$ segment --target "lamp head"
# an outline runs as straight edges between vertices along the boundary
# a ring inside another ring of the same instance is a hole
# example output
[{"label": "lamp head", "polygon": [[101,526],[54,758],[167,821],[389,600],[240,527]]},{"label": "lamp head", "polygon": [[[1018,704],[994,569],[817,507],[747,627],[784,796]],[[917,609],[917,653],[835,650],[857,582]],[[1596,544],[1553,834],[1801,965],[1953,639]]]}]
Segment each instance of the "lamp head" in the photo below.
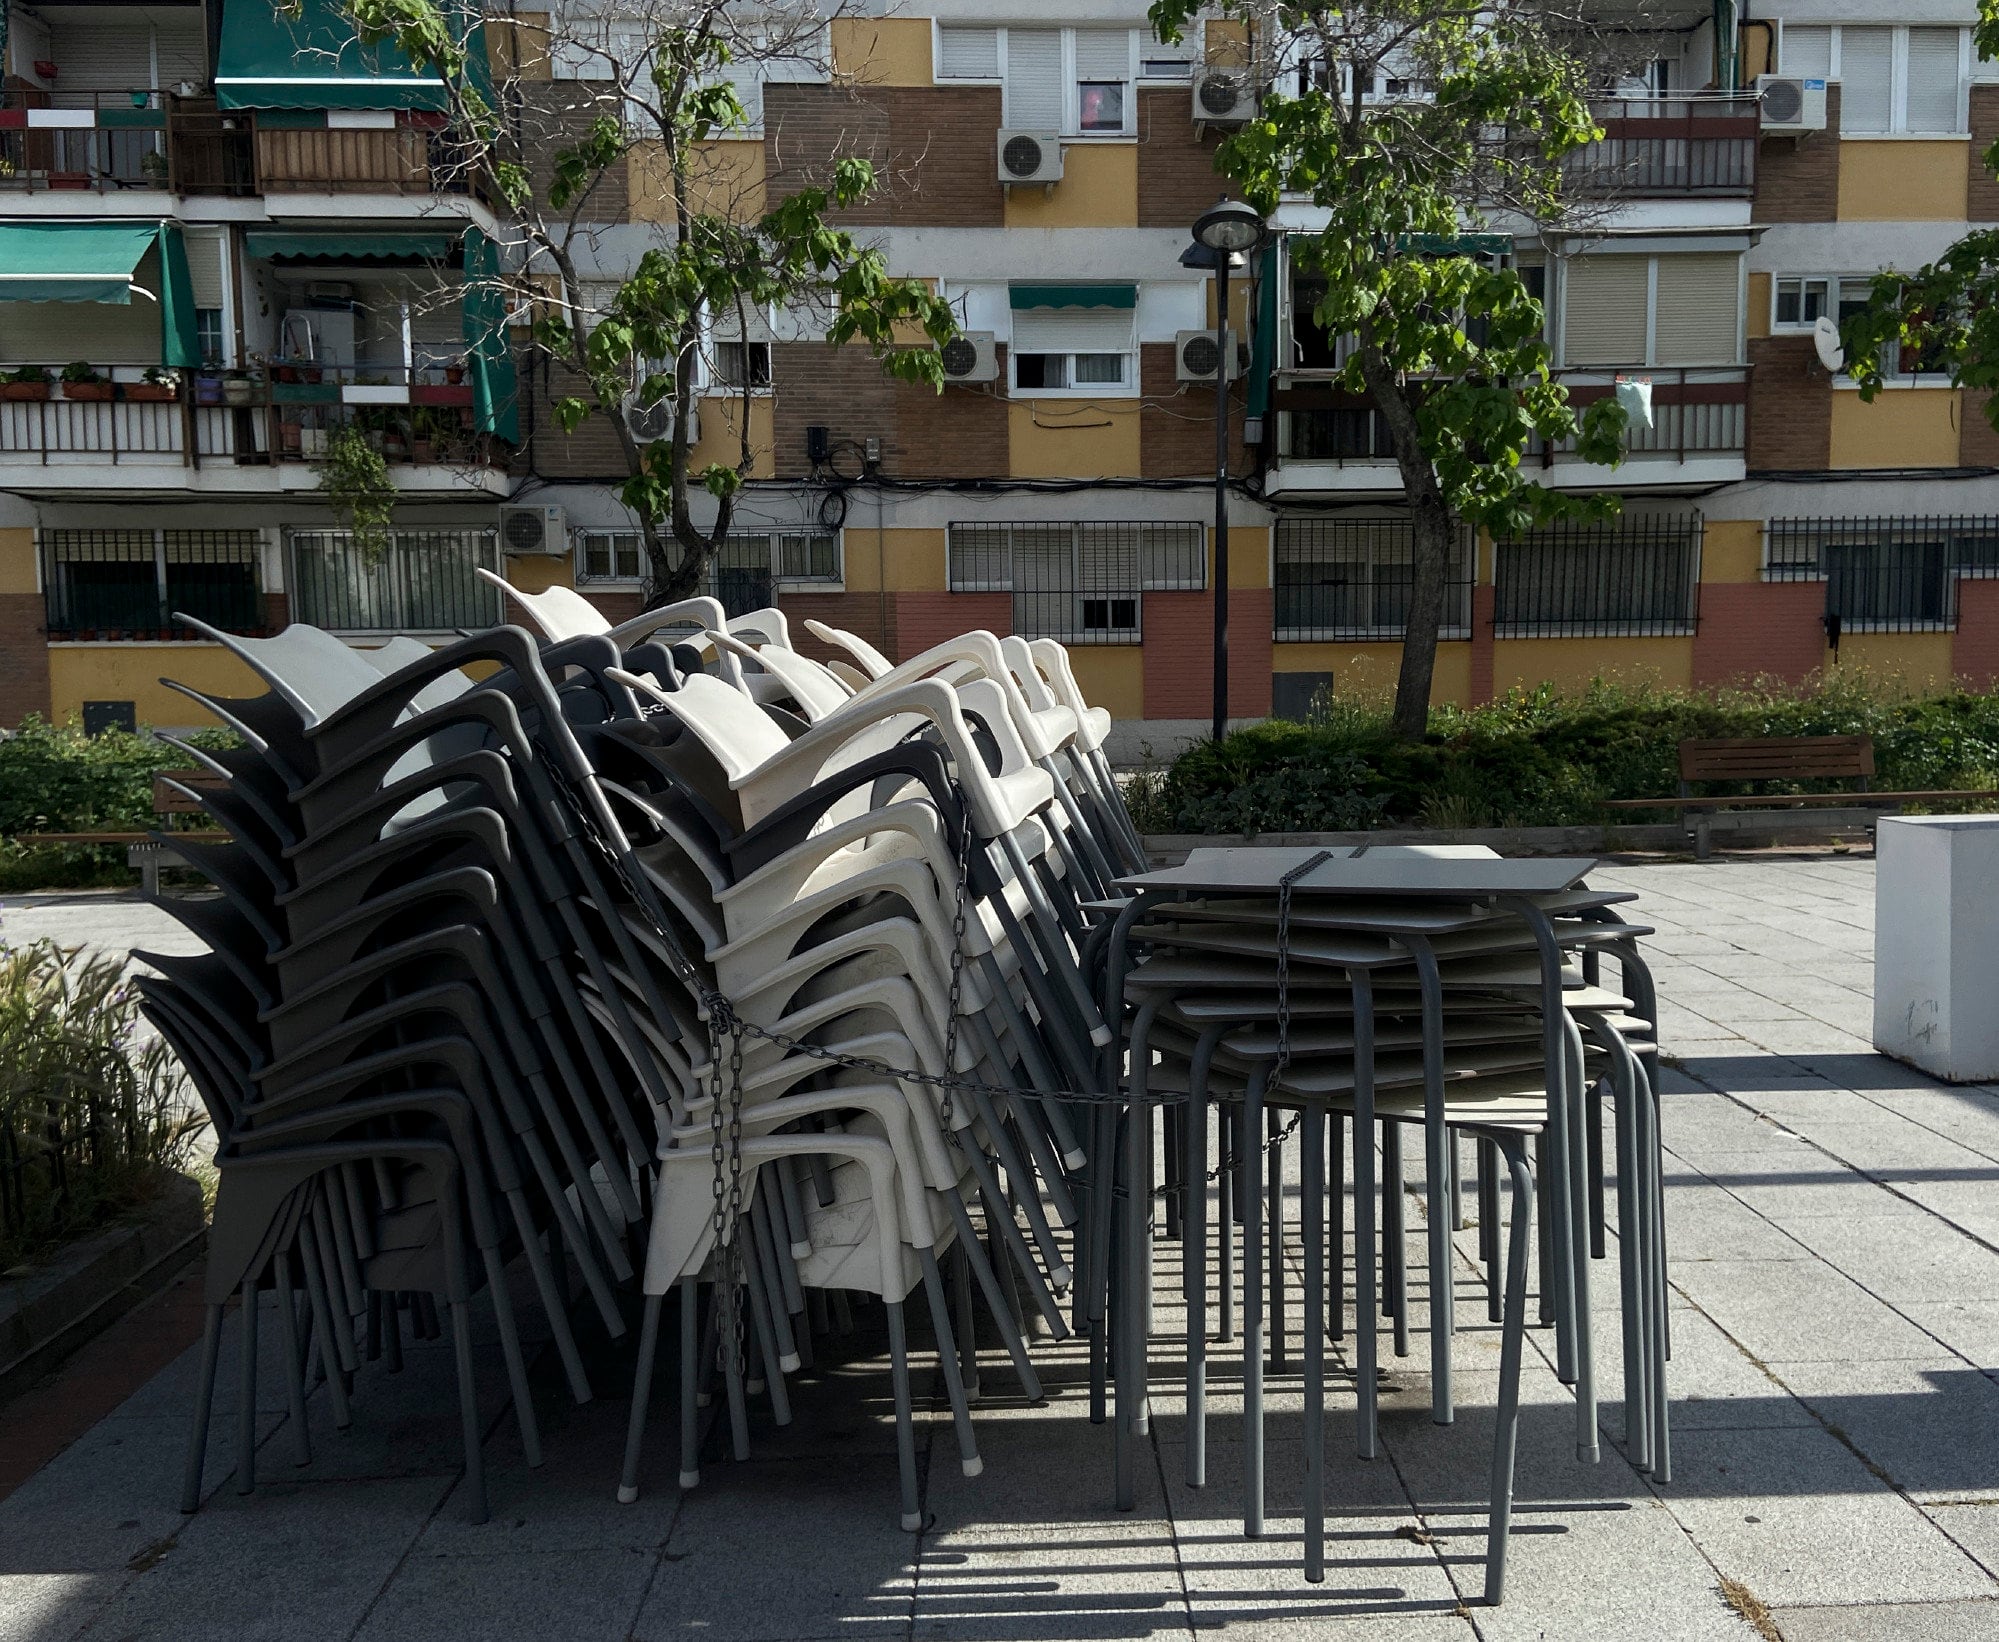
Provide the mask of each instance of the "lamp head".
[{"label": "lamp head", "polygon": [[1192,230],[1194,241],[1218,254],[1245,253],[1255,248],[1265,236],[1265,225],[1260,215],[1248,204],[1225,197],[1196,220]]}]

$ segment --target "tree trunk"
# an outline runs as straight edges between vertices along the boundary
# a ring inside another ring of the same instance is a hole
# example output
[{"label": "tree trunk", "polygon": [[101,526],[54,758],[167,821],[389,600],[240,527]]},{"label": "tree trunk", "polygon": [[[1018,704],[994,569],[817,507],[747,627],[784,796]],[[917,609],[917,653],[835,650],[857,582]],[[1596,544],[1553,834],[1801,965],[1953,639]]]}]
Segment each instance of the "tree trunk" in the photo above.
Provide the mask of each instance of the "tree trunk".
[{"label": "tree trunk", "polygon": [[1376,348],[1368,344],[1361,352],[1362,372],[1371,396],[1388,426],[1412,520],[1412,584],[1392,721],[1393,733],[1401,740],[1419,740],[1426,731],[1438,640],[1444,616],[1453,523],[1427,453],[1422,449],[1415,409],[1407,389]]}]

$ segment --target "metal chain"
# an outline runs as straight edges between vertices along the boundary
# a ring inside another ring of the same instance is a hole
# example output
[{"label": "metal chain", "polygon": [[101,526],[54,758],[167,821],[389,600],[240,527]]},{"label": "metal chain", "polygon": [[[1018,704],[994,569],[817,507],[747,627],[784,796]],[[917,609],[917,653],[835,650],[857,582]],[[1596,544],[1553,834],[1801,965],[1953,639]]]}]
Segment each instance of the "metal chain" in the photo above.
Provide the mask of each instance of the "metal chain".
[{"label": "metal chain", "polygon": [[939,1124],[948,1143],[955,1147],[960,1145],[953,1124],[954,1112],[951,1079],[955,1077],[955,1057],[960,1023],[968,908],[969,868],[972,826],[969,809],[962,791],[953,781],[953,791],[958,800],[959,819],[949,987],[943,1070],[945,1081],[940,1085]]}]

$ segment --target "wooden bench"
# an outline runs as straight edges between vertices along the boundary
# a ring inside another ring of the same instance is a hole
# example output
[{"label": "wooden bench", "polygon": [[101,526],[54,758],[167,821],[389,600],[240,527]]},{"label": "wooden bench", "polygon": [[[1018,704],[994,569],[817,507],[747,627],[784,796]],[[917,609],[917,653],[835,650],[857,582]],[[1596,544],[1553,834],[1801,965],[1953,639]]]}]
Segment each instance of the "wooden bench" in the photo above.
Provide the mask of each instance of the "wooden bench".
[{"label": "wooden bench", "polygon": [[[139,869],[143,894],[158,897],[161,867],[166,865],[187,863],[171,844],[162,842],[144,831],[96,831],[92,832],[56,832],[17,835],[16,841],[23,844],[59,844],[126,847],[128,864]],[[153,810],[169,828],[175,818],[202,814],[200,804],[174,784],[198,790],[219,790],[227,786],[224,778],[211,770],[190,768],[155,773],[153,780]]]},{"label": "wooden bench", "polygon": [[[1691,739],[1678,743],[1679,793],[1671,798],[1607,801],[1607,809],[1676,809],[1684,820],[1698,860],[1711,857],[1713,833],[1766,831],[1786,823],[1820,828],[1859,827],[1871,832],[1881,813],[1907,804],[1999,798],[1999,792],[1949,790],[1877,792],[1870,788],[1876,765],[1871,738],[1864,735]],[[1856,780],[1857,790],[1699,797],[1690,791],[1695,783],[1795,781]]]}]

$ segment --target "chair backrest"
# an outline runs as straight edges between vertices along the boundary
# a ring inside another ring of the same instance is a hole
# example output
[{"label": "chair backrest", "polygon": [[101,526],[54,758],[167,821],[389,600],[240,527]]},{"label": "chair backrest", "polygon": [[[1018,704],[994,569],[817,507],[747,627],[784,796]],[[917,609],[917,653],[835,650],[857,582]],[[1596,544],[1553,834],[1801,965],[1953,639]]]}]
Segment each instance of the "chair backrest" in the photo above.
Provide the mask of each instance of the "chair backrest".
[{"label": "chair backrest", "polygon": [[681,721],[715,757],[733,783],[748,776],[790,743],[784,731],[745,694],[713,677],[702,675],[686,678],[678,690],[656,697],[673,716]]},{"label": "chair backrest", "polygon": [[728,620],[726,630],[733,634],[747,638],[760,638],[767,643],[789,650],[794,648],[791,642],[788,619],[783,612],[775,607],[765,607]]},{"label": "chair backrest", "polygon": [[481,566],[476,574],[498,587],[520,608],[545,636],[556,641],[592,634],[605,634],[611,632],[611,623],[600,611],[572,589],[557,585],[534,594],[515,587],[503,577]]},{"label": "chair backrest", "polygon": [[733,633],[711,632],[706,636],[720,647],[758,664],[803,711],[808,720],[815,723],[854,699],[842,683],[820,664],[772,641],[757,650]]},{"label": "chair backrest", "polygon": [[382,673],[342,640],[316,627],[296,622],[270,638],[249,638],[226,632],[187,615],[176,615],[177,621],[200,632],[237,654],[310,724],[320,722],[380,681]]},{"label": "chair backrest", "polygon": [[832,627],[815,619],[808,618],[805,623],[806,628],[824,643],[846,651],[870,678],[881,678],[895,666],[884,654],[866,641],[846,630]]},{"label": "chair backrest", "polygon": [[1871,738],[1865,735],[1830,735],[1826,736],[1692,739],[1679,742],[1679,769],[1682,782],[1789,780],[1824,778],[1871,778],[1876,772]]}]

